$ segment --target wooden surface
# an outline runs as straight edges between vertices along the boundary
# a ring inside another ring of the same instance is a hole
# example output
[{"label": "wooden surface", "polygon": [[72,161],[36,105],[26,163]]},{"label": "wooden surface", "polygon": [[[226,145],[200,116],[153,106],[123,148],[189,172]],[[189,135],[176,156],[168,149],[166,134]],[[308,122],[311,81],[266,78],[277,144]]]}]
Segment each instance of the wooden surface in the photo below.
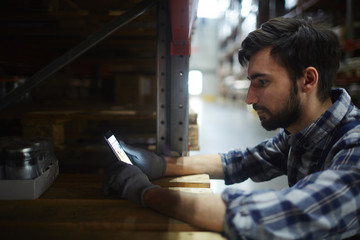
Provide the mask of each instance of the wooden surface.
[{"label": "wooden surface", "polygon": [[[12,239],[24,239],[31,234],[31,239],[116,239],[223,239],[220,234],[207,232],[183,222],[160,214],[150,209],[141,207],[131,202],[104,196],[102,192],[103,177],[99,175],[71,174],[61,174],[51,187],[38,200],[12,200],[0,201],[0,231],[3,236],[12,237]],[[202,174],[176,178],[164,178],[153,183],[176,190],[194,192],[199,194],[206,193],[211,193],[209,175]]]},{"label": "wooden surface", "polygon": [[23,229],[20,231],[13,232],[12,234],[6,234],[1,236],[5,239],[19,239],[54,240],[70,240],[74,239],[79,240],[83,239],[90,240],[169,240],[226,240],[219,234],[210,232],[188,231],[190,232],[166,231],[167,232],[159,231],[143,231],[139,232],[133,231],[111,230],[108,229],[103,231],[98,230],[94,231],[85,231],[81,229],[75,229],[70,232],[61,230],[58,228],[54,229],[46,229],[41,232],[35,232],[28,229]]},{"label": "wooden surface", "polygon": [[153,183],[159,185],[163,187],[177,187],[198,188],[210,188],[210,180],[208,175],[206,174],[197,174],[199,175],[195,175],[176,177],[169,177],[153,181]]},{"label": "wooden surface", "polygon": [[[101,175],[81,174],[61,174],[54,183],[41,197],[41,199],[104,199],[107,198],[103,195],[102,188],[103,177]],[[197,192],[211,192],[210,187],[210,180],[208,174],[201,174],[197,175],[194,175],[178,177],[168,177],[153,181],[153,183],[162,187],[175,188],[179,190]]]}]

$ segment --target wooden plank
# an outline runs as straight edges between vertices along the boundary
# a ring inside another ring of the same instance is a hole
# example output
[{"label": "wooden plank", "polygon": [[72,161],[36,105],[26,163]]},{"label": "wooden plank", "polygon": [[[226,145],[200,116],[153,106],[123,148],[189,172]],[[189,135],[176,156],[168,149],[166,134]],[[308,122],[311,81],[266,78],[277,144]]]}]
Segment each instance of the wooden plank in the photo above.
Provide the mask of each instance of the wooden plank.
[{"label": "wooden plank", "polygon": [[[141,207],[134,203],[124,200],[108,198],[102,194],[102,184],[104,175],[78,174],[61,174],[50,188],[40,199],[32,200],[0,201],[0,231],[2,237],[10,237],[20,239],[30,236],[36,239],[107,239],[199,239],[224,239],[219,233],[204,232],[200,229],[178,220],[160,214],[150,209]],[[166,178],[153,181],[164,187],[167,186],[173,190],[207,194],[211,193],[209,186],[209,176],[204,174],[190,176]],[[198,186],[195,188],[180,186]]]},{"label": "wooden plank", "polygon": [[225,238],[218,233],[208,232],[194,231],[178,232],[170,231],[172,232],[154,231],[141,231],[141,232],[114,230],[109,230],[109,229],[102,231],[96,231],[80,229],[75,229],[70,232],[59,229],[43,229],[41,232],[30,229],[21,229],[21,232],[17,228],[13,229],[8,229],[4,232],[2,232],[2,236],[5,239],[28,239],[29,235],[32,239],[43,240],[41,239],[52,240],[77,240],[81,239],[94,240],[102,239],[111,240],[146,240],[144,239],[157,240],[159,239],[164,240],[210,240],[225,240]]},{"label": "wooden plank", "polygon": [[[36,232],[42,232],[51,229],[55,231],[61,229],[64,231],[73,231],[79,229],[90,231],[118,230],[127,231],[197,231],[202,230],[183,222],[163,215],[149,209],[141,207],[134,203],[128,201],[107,199],[102,200],[98,199],[38,199],[36,200],[22,200],[12,201],[6,200],[0,202],[0,229],[30,229]],[[209,192],[205,189],[199,189],[205,193]],[[188,188],[182,190],[191,191]],[[197,192],[197,188],[192,191]]]},{"label": "wooden plank", "polygon": [[[41,197],[41,199],[108,199],[110,198],[103,195],[103,180],[104,176],[100,174],[99,175],[91,174],[60,174],[53,184]],[[201,193],[211,193],[210,186],[210,177],[206,174],[200,174],[198,175],[193,175],[177,177],[168,177],[153,181],[154,184],[169,188],[178,188],[177,190],[187,191]]]},{"label": "wooden plank", "polygon": [[178,191],[188,192],[200,194],[213,194],[212,190],[209,188],[196,188],[180,187],[170,187],[167,189]]},{"label": "wooden plank", "polygon": [[93,174],[60,174],[56,180],[53,184],[40,198],[43,199],[104,199],[106,198],[103,193],[103,182],[104,176],[100,174],[97,175]]},{"label": "wooden plank", "polygon": [[210,188],[210,180],[209,175],[205,174],[195,174],[197,175],[192,175],[176,177],[168,177],[160,179],[153,181],[153,183],[159,185],[163,187],[179,187],[200,188]]},{"label": "wooden plank", "polygon": [[18,227],[18,229],[30,228],[36,230],[49,229],[62,229],[66,231],[80,228],[94,230],[105,230],[109,229],[131,231],[195,231],[199,229],[181,221],[173,219],[146,208],[141,207],[128,201],[120,200],[108,200],[51,199],[39,199],[30,201],[0,201],[0,226],[10,228]]},{"label": "wooden plank", "polygon": [[39,198],[44,199],[103,199],[107,198],[103,193],[102,183],[84,183],[74,182],[76,183],[71,183],[63,184],[55,183]]},{"label": "wooden plank", "polygon": [[43,110],[45,111],[28,112],[26,116],[29,119],[50,119],[69,120],[112,120],[131,119],[138,120],[136,119],[143,120],[150,120],[155,119],[155,113],[152,111],[145,111],[137,110],[139,111],[131,110],[120,110],[105,109],[101,110],[55,110],[51,111]]}]

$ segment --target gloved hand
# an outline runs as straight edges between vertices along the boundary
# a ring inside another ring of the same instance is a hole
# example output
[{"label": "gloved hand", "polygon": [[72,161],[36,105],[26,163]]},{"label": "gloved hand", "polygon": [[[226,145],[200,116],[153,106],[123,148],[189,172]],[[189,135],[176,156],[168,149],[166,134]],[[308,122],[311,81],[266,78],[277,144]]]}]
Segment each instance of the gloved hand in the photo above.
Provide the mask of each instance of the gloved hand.
[{"label": "gloved hand", "polygon": [[166,162],[164,158],[144,149],[134,147],[127,145],[122,142],[120,142],[124,150],[128,156],[132,163],[139,167],[149,178],[151,180],[152,180],[163,177],[165,173],[166,169]]},{"label": "gloved hand", "polygon": [[104,185],[104,194],[107,195],[114,194],[123,199],[129,200],[138,204],[146,208],[146,206],[143,200],[143,194],[148,190],[153,188],[157,188],[160,186],[154,185],[150,182],[148,178],[138,167],[118,161],[111,165],[108,170],[105,178]]}]

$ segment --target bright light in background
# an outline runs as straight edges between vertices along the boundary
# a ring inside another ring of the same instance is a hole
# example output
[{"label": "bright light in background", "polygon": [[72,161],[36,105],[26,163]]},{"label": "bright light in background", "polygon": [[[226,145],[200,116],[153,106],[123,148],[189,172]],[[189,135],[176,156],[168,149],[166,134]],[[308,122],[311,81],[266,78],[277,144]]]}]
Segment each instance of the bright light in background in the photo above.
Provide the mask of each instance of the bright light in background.
[{"label": "bright light in background", "polygon": [[203,75],[201,71],[195,70],[191,70],[189,73],[189,94],[192,95],[199,95],[202,93],[203,81]]},{"label": "bright light in background", "polygon": [[251,81],[249,80],[235,80],[234,83],[234,88],[239,90],[248,89],[250,87]]},{"label": "bright light in background", "polygon": [[286,9],[290,9],[296,6],[297,2],[297,0],[285,0],[285,7]]},{"label": "bright light in background", "polygon": [[244,17],[248,16],[251,10],[252,4],[252,0],[242,0],[241,9],[241,15]]},{"label": "bright light in background", "polygon": [[199,0],[198,4],[197,17],[200,18],[217,18],[221,17],[221,16],[228,7],[230,3],[230,0]]},{"label": "bright light in background", "polygon": [[255,29],[256,29],[257,17],[258,16],[254,13],[249,13],[249,14],[245,19],[242,25],[242,30],[245,34],[249,33]]}]

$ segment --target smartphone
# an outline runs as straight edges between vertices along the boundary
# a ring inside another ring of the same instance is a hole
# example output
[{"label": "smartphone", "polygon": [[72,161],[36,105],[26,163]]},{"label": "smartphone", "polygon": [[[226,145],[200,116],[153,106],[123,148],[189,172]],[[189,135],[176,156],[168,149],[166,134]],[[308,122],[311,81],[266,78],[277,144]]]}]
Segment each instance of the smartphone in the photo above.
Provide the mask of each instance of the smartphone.
[{"label": "smartphone", "polygon": [[112,150],[116,156],[119,160],[132,165],[132,163],[127,155],[123,149],[123,148],[116,138],[114,134],[110,131],[108,131],[104,136],[105,139],[109,146]]}]

